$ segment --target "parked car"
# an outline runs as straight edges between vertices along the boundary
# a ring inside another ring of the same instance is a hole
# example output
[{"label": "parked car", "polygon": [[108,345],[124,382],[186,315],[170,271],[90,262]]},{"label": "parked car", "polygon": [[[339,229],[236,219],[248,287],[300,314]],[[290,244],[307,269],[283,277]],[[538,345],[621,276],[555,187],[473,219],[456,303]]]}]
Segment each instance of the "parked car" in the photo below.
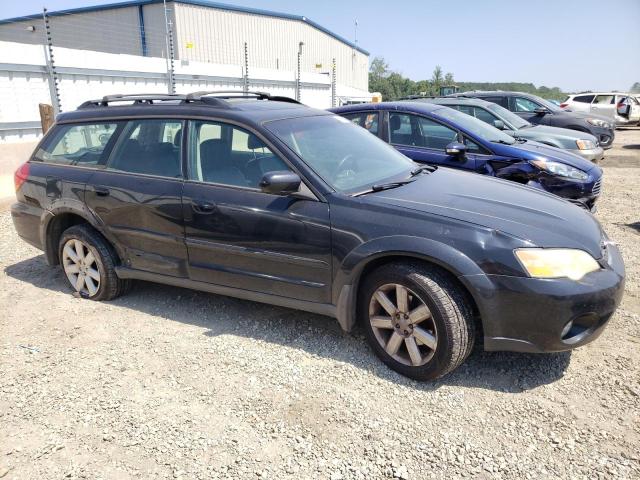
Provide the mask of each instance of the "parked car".
[{"label": "parked car", "polygon": [[588,161],[597,162],[604,157],[604,151],[594,136],[585,132],[541,125],[534,125],[515,114],[497,104],[480,99],[459,97],[455,98],[438,97],[434,98],[414,99],[453,108],[485,122],[503,131],[514,138],[522,138],[569,151],[580,156]]},{"label": "parked car", "polygon": [[550,102],[534,95],[518,92],[496,91],[472,91],[454,95],[466,97],[478,98],[498,104],[511,111],[533,124],[540,125],[545,125],[576,130],[590,133],[598,139],[600,145],[605,149],[611,148],[615,135],[615,126],[610,118],[590,113],[578,112],[571,112],[564,110]]},{"label": "parked car", "polygon": [[601,188],[602,169],[592,163],[574,154],[525,139],[517,139],[480,120],[454,109],[421,101],[401,101],[354,105],[334,108],[330,110],[343,116],[391,144],[402,153],[417,162],[450,167],[511,180],[558,195],[588,210],[594,210]]},{"label": "parked car", "polygon": [[60,264],[72,289],[85,299],[109,300],[127,291],[133,278],[233,296],[333,316],[347,332],[359,321],[375,353],[391,368],[416,379],[434,379],[457,368],[472,351],[476,331],[483,332],[485,349],[530,352],[562,351],[584,345],[600,335],[622,298],[625,268],[618,250],[592,215],[552,195],[510,182],[448,169],[419,166],[365,130],[338,116],[303,106],[292,100],[263,94],[200,94],[115,96],[85,103],[76,111],[61,114],[28,161],[15,174],[17,202],[11,207],[15,229],[24,240],[43,250],[49,265]]},{"label": "parked car", "polygon": [[599,93],[590,93],[570,95],[561,103],[560,107],[568,111],[592,113],[604,116],[614,121],[616,126],[619,126],[638,123],[640,120],[640,104],[635,97],[627,93],[613,92]]}]

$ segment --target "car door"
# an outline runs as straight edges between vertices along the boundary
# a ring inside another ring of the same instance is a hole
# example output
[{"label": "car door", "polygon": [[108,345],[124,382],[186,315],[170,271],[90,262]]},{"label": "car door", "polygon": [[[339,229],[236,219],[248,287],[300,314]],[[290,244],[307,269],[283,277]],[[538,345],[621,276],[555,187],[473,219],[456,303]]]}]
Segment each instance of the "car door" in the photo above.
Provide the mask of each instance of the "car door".
[{"label": "car door", "polygon": [[389,138],[389,143],[402,153],[417,162],[446,166],[462,169],[474,170],[476,165],[473,156],[456,156],[448,155],[445,151],[446,146],[452,142],[458,141],[458,131],[448,126],[431,119],[415,114],[394,111],[388,112]]},{"label": "car door", "polygon": [[614,119],[616,112],[615,94],[606,94],[604,95],[596,95],[591,105],[591,113],[608,117]]},{"label": "car door", "polygon": [[273,148],[256,134],[243,127],[225,122],[205,121],[190,121],[189,128],[188,180],[183,191],[183,205],[190,278],[197,281],[303,300],[326,303],[330,301],[331,271],[331,236],[328,204],[320,201],[263,193],[259,187],[263,174],[272,171],[293,170],[292,166]]},{"label": "car door", "polygon": [[125,265],[132,268],[160,274],[182,277],[187,275],[186,261],[187,253],[185,244],[182,208],[182,193],[183,183],[181,161],[181,141],[183,121],[174,119],[136,119],[124,123],[106,164],[91,175],[86,186],[85,203],[104,226],[106,234],[121,248]]}]

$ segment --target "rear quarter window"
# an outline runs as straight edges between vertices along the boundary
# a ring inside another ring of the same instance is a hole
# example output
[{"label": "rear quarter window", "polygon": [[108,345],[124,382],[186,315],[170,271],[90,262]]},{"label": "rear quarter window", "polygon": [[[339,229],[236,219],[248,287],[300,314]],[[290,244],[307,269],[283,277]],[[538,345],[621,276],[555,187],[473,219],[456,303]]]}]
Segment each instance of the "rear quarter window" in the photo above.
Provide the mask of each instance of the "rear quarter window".
[{"label": "rear quarter window", "polygon": [[101,161],[105,148],[116,131],[118,123],[109,123],[74,125],[63,125],[56,128],[35,153],[34,158],[40,161],[53,164],[87,166],[97,165]]}]

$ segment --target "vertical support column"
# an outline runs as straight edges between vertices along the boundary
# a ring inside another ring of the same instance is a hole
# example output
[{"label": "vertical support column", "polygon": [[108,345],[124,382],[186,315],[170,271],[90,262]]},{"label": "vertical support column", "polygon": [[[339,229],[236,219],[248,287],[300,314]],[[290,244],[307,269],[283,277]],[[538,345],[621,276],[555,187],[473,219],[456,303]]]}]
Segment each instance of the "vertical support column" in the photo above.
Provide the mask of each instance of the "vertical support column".
[{"label": "vertical support column", "polygon": [[297,101],[301,101],[301,68],[302,52],[302,48],[304,44],[303,42],[299,42],[299,46],[297,58],[297,68],[296,85],[295,98]]},{"label": "vertical support column", "polygon": [[331,76],[331,106],[333,107],[337,107],[336,103],[337,99],[336,94],[336,59],[334,58],[332,59]]},{"label": "vertical support column", "polygon": [[248,50],[248,45],[246,41],[244,44],[244,79],[243,90],[245,94],[248,93],[249,89],[249,73]]},{"label": "vertical support column", "polygon": [[172,23],[173,22],[169,21],[168,26],[168,33],[169,55],[169,65],[168,78],[169,82],[168,91],[171,95],[176,93],[175,82],[175,75],[174,68],[175,54],[173,36]]},{"label": "vertical support column", "polygon": [[55,65],[50,23],[46,8],[43,8],[43,19],[46,36],[47,45],[44,47],[45,53],[46,68],[48,73],[49,79],[48,83],[49,85],[50,95],[54,111],[54,116],[61,112],[61,104],[57,72]]}]

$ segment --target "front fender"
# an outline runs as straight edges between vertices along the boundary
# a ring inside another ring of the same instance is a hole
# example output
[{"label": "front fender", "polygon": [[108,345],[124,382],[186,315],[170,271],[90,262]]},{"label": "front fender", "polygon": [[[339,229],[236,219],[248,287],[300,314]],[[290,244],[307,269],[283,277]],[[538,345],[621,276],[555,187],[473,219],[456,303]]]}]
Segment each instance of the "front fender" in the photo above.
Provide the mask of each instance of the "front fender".
[{"label": "front fender", "polygon": [[[466,276],[474,276],[476,283],[486,281],[486,287],[490,289],[491,283],[483,270],[470,258],[458,250],[444,243],[422,237],[406,236],[389,236],[375,239],[360,245],[345,257],[336,274],[333,289],[333,303],[337,305],[337,317],[343,329],[347,331],[351,330],[356,320],[356,307],[360,277],[363,271],[370,263],[385,257],[398,257],[413,258],[430,262],[443,268],[454,275],[468,288]],[[474,292],[470,291],[471,295],[475,297]]]}]

